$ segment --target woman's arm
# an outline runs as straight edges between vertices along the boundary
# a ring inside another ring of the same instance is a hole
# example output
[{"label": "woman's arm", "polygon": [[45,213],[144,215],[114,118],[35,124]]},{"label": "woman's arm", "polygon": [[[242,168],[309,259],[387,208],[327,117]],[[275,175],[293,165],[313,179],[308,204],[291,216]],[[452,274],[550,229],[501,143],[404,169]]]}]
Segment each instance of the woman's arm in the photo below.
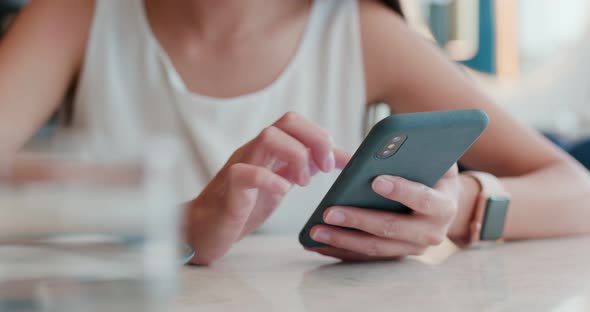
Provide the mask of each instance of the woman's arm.
[{"label": "woman's arm", "polygon": [[[469,168],[489,172],[498,176],[513,196],[505,230],[505,237],[509,239],[539,238],[577,234],[590,232],[590,225],[586,222],[590,217],[590,209],[587,204],[590,194],[590,177],[587,171],[573,159],[546,140],[533,130],[520,123],[485,96],[464,73],[435,47],[411,31],[400,17],[376,1],[361,1],[361,26],[367,86],[368,103],[383,101],[389,104],[395,113],[474,108],[484,109],[490,117],[490,127],[460,161]],[[459,212],[448,235],[455,239],[467,237],[467,226],[479,188],[473,179],[461,175],[460,179],[464,187],[459,203]]]},{"label": "woman's arm", "polygon": [[19,149],[51,115],[61,102],[71,82],[77,74],[81,65],[94,9],[94,1],[86,0],[34,0],[20,13],[0,43],[0,151],[10,153]]}]

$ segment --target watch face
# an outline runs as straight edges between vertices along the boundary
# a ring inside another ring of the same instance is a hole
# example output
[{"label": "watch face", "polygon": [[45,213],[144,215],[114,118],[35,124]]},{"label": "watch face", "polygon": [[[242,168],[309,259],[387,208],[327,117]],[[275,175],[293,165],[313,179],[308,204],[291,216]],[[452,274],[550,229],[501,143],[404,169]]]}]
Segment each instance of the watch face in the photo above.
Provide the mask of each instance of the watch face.
[{"label": "watch face", "polygon": [[510,200],[508,197],[500,196],[490,196],[488,199],[482,224],[480,239],[483,240],[497,240],[502,238],[507,213]]}]

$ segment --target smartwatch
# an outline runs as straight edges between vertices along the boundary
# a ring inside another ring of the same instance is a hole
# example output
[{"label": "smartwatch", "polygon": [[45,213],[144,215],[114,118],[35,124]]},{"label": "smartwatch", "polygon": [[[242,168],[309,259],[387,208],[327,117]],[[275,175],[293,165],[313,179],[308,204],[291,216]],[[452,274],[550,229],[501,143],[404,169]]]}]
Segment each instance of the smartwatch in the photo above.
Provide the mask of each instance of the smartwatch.
[{"label": "smartwatch", "polygon": [[462,173],[474,178],[479,183],[481,190],[477,200],[469,227],[470,236],[468,241],[468,245],[472,245],[482,241],[502,241],[505,223],[510,201],[510,195],[503,186],[499,179],[493,175],[488,173],[475,171],[468,171]]}]

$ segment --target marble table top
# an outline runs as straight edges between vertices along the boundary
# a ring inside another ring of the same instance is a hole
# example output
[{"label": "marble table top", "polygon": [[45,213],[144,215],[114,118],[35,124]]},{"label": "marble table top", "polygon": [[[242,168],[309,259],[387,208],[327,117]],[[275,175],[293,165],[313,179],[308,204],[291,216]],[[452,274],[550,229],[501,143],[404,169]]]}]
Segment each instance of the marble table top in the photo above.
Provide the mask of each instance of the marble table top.
[{"label": "marble table top", "polygon": [[427,311],[590,311],[590,237],[509,243],[468,250],[460,250],[448,242],[420,257],[407,258],[399,261],[361,264],[347,264],[303,250],[295,236],[283,236],[253,235],[238,243],[225,258],[209,267],[185,266],[180,273],[180,288],[172,311]]}]

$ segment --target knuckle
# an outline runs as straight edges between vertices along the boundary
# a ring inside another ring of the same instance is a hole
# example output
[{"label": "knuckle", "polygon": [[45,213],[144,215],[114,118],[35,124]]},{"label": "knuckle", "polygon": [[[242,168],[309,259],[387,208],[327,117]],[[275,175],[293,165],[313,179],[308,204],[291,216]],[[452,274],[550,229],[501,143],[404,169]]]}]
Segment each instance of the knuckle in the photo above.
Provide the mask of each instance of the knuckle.
[{"label": "knuckle", "polygon": [[267,178],[265,172],[259,167],[250,166],[246,164],[242,163],[237,163],[230,166],[228,170],[228,175],[230,183],[247,184],[253,186],[257,186],[263,183],[266,178]]},{"label": "knuckle", "polygon": [[278,130],[277,128],[273,126],[269,126],[261,131],[256,141],[257,144],[265,145],[269,144],[276,135],[276,134]]},{"label": "knuckle", "polygon": [[307,162],[309,159],[309,152],[306,148],[302,147],[303,148],[298,148],[295,153],[295,155],[299,161],[303,162],[307,164]]},{"label": "knuckle", "polygon": [[341,211],[344,213],[346,217],[345,217],[343,225],[347,227],[352,228],[358,229],[362,227],[364,222],[360,221],[356,213],[350,213],[345,210]]},{"label": "knuckle", "polygon": [[236,162],[237,162],[242,158],[246,151],[248,147],[248,144],[246,144],[241,146],[237,149],[232,154],[229,160],[229,163]]},{"label": "knuckle", "polygon": [[330,134],[328,130],[322,127],[318,126],[316,130],[316,133],[321,137],[322,143],[331,145],[331,141]]},{"label": "knuckle", "polygon": [[225,220],[230,224],[237,226],[243,226],[247,219],[249,215],[250,210],[244,206],[231,205],[227,206],[226,205],[222,211]]},{"label": "knuckle", "polygon": [[261,170],[253,170],[251,173],[251,177],[252,185],[254,186],[258,186],[262,184],[266,178],[266,177],[263,171]]},{"label": "knuckle", "polygon": [[428,213],[432,212],[432,208],[435,200],[434,192],[435,191],[425,185],[421,185],[419,186],[421,195],[420,197],[419,204],[422,210]]},{"label": "knuckle", "polygon": [[380,232],[381,236],[388,238],[396,238],[401,236],[402,232],[402,228],[401,223],[397,219],[393,217],[390,217],[385,220],[385,223]]},{"label": "knuckle", "polygon": [[408,192],[408,187],[404,180],[400,179],[396,177],[394,177],[389,181],[393,184],[393,188],[391,192],[389,193],[389,197],[394,198],[398,197],[400,195],[404,194]]},{"label": "knuckle", "polygon": [[280,120],[282,123],[289,124],[295,123],[299,118],[300,120],[300,115],[297,113],[291,111],[286,113],[283,116]]},{"label": "knuckle", "polygon": [[228,175],[229,179],[233,181],[234,180],[239,179],[246,173],[248,166],[242,163],[235,163],[237,164],[232,164],[228,169]]},{"label": "knuckle", "polygon": [[329,245],[339,248],[346,249],[347,247],[345,243],[340,236],[339,233],[335,233],[333,232],[329,240]]},{"label": "knuckle", "polygon": [[406,198],[416,193],[415,187],[411,184],[411,182],[403,178],[399,177],[392,177],[394,178],[390,181],[393,183],[394,187],[391,193],[394,196],[404,197]]}]

